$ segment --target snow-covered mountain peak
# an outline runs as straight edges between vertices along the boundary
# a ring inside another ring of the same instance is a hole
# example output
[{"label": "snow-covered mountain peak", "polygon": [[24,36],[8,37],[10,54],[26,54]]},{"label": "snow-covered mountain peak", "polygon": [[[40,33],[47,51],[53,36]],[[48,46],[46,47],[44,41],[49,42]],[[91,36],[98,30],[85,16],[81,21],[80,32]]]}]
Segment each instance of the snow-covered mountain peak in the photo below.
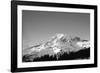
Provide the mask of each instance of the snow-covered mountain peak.
[{"label": "snow-covered mountain peak", "polygon": [[[56,54],[62,52],[67,52],[67,53],[71,52],[75,52],[85,48],[89,48],[90,46],[90,42],[88,40],[86,41],[81,40],[80,37],[69,37],[65,35],[67,34],[57,34],[52,37],[51,38],[51,39],[42,43],[40,43],[37,47],[36,45],[31,48],[32,49],[26,49],[29,51],[24,53],[25,54],[30,54],[34,52],[38,52],[39,53],[44,52],[44,54],[51,54],[49,55],[54,54]],[[43,51],[50,51],[46,53],[46,52]]]}]

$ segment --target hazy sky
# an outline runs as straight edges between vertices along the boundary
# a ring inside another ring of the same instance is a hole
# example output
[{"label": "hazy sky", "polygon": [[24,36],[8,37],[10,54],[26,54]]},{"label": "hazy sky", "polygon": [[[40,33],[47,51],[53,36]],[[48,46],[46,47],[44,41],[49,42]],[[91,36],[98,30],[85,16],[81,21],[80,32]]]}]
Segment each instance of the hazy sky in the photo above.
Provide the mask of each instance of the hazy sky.
[{"label": "hazy sky", "polygon": [[57,33],[62,33],[66,34],[71,35],[79,36],[80,38],[89,40],[90,38],[90,14],[86,13],[75,13],[59,12],[55,12],[39,11],[33,11],[23,10],[22,13],[22,32],[23,44],[23,48],[26,48],[39,42],[42,40],[46,41],[47,40],[51,37],[55,35]]}]

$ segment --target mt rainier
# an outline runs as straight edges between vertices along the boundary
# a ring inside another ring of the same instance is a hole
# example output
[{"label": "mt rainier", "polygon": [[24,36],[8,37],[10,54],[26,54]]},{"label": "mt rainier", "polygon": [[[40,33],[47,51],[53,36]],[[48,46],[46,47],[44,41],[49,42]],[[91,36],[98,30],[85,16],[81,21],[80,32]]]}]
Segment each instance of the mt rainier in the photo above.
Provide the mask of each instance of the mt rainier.
[{"label": "mt rainier", "polygon": [[30,47],[24,50],[23,51],[23,61],[34,61],[37,57],[38,59],[46,55],[48,55],[50,57],[56,57],[57,60],[64,54],[66,53],[67,55],[71,53],[81,52],[79,51],[84,50],[88,50],[86,49],[90,48],[90,41],[86,40],[82,40],[80,37],[76,37],[68,36],[64,34],[57,34],[52,37],[51,38],[51,39],[43,43],[41,43],[37,45]]}]

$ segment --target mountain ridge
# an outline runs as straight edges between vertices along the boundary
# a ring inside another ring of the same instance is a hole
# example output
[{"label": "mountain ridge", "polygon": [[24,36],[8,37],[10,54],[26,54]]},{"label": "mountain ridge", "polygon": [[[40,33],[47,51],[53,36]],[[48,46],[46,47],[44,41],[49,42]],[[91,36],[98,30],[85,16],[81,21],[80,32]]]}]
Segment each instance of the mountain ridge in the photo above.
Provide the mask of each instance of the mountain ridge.
[{"label": "mountain ridge", "polygon": [[81,37],[68,37],[67,35],[63,34],[57,34],[54,36],[49,40],[45,42],[34,46],[29,49],[24,50],[23,52],[23,56],[28,55],[26,56],[31,56],[31,58],[32,60],[37,57],[40,57],[46,55],[52,56],[56,55],[56,56],[58,60],[59,56],[58,54],[63,54],[65,51],[68,55],[70,52],[78,52],[79,51],[90,47],[90,42],[87,40],[83,40],[79,38]]}]

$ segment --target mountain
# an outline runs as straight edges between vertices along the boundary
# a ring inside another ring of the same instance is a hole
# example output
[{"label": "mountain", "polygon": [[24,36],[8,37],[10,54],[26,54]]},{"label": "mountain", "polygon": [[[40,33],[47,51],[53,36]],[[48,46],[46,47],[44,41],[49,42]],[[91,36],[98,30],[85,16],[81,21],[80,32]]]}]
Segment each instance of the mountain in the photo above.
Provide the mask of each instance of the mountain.
[{"label": "mountain", "polygon": [[57,61],[60,57],[60,56],[64,54],[64,53],[68,54],[72,53],[76,52],[75,53],[80,51],[81,50],[87,49],[90,48],[90,42],[87,40],[83,40],[79,37],[73,36],[75,37],[64,35],[66,34],[57,34],[52,37],[51,38],[51,39],[43,43],[30,47],[24,50],[23,51],[23,57],[25,61],[29,60],[27,61],[32,61],[37,58],[40,58],[44,56],[48,57],[46,56],[51,57],[56,57]]}]

